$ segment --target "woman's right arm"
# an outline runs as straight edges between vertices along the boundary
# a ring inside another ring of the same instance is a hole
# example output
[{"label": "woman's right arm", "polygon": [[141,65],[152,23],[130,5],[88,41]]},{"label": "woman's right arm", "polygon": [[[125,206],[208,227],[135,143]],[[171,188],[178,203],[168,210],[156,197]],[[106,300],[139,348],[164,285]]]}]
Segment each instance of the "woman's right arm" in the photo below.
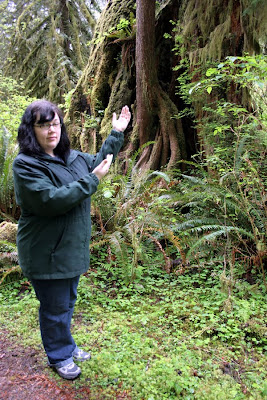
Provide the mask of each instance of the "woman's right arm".
[{"label": "woman's right arm", "polygon": [[17,203],[24,209],[35,215],[46,216],[50,217],[64,214],[80,203],[85,199],[91,196],[97,189],[99,181],[95,173],[90,173],[78,180],[62,186],[56,187],[46,174],[41,170],[33,167],[22,160],[15,160],[13,164],[13,168],[15,191]]}]

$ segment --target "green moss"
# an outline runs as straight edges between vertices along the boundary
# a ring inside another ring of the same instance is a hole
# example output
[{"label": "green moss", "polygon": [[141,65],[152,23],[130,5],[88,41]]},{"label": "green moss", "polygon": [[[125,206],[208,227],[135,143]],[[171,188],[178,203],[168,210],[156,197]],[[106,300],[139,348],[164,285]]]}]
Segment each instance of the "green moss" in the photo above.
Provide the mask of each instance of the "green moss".
[{"label": "green moss", "polygon": [[231,21],[229,15],[225,21],[221,24],[215,27],[214,31],[210,35],[208,43],[202,48],[200,48],[193,52],[189,54],[190,63],[194,65],[200,61],[201,63],[205,63],[206,60],[210,60],[215,61],[221,59],[223,51],[223,43],[228,34],[229,34]]},{"label": "green moss", "polygon": [[[112,88],[109,100],[109,103],[105,111],[104,117],[101,124],[101,128],[100,133],[103,138],[107,137],[110,131],[111,125],[111,121],[113,112],[116,112],[118,118],[118,116],[122,107],[126,104],[130,104],[131,94],[132,93],[129,87],[129,81],[130,77],[127,73],[122,65],[121,65],[118,72],[115,77],[114,83],[112,83],[111,88]],[[114,75],[110,78],[114,79]]]},{"label": "green moss", "polygon": [[17,229],[17,224],[9,222],[3,221],[0,225],[0,241],[7,241],[12,243],[16,243]]},{"label": "green moss", "polygon": [[227,4],[218,0],[205,0],[196,4],[194,0],[184,1],[180,9],[178,33],[182,38],[184,45],[187,50],[191,65],[195,65],[199,62],[203,64],[208,60],[219,60],[223,58],[238,47],[239,35],[243,42],[243,52],[259,52],[266,42],[267,32],[267,3],[261,0],[256,3],[254,7],[250,1],[242,0],[240,6],[231,0]]},{"label": "green moss", "polygon": [[[83,130],[81,128],[79,133],[73,125],[82,125],[79,116],[82,112],[79,103],[79,98],[85,93],[93,117],[102,117],[102,113],[106,110],[101,127],[100,133],[103,138],[107,137],[111,127],[111,120],[112,112],[118,113],[121,108],[125,103],[129,104],[130,92],[127,88],[127,82],[130,77],[123,77],[124,82],[119,82],[123,69],[126,69],[121,60],[122,44],[117,44],[113,43],[113,39],[108,35],[109,30],[117,25],[122,17],[128,20],[136,2],[132,0],[128,1],[114,0],[112,4],[108,4],[101,14],[100,18],[95,28],[90,55],[87,65],[76,87],[68,114],[71,123],[70,128],[71,135],[80,135]],[[82,142],[87,141],[88,137],[85,133]],[[77,143],[76,137],[71,141]]]}]

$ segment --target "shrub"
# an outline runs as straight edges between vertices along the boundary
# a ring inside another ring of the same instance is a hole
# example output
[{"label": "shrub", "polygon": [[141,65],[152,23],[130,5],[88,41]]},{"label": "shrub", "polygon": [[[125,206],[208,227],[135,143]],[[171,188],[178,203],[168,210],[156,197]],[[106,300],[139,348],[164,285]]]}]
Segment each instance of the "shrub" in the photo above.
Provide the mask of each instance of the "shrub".
[{"label": "shrub", "polygon": [[266,135],[267,121],[267,105],[265,96],[267,64],[265,56],[245,56],[243,57],[227,57],[224,62],[207,69],[205,76],[192,83],[181,82],[183,96],[187,96],[187,100],[198,106],[197,125],[202,148],[200,153],[196,155],[193,173],[184,177],[182,210],[187,210],[186,221],[175,228],[194,235],[190,244],[190,249],[187,255],[203,250],[203,244],[209,244],[209,249],[213,247],[218,254],[222,248],[225,264],[233,264],[237,256],[242,261],[246,272],[252,270],[254,266],[259,267],[264,277],[264,263],[266,259],[266,220],[267,215],[266,200],[266,161],[267,139]]},{"label": "shrub", "polygon": [[18,217],[18,209],[15,202],[12,171],[12,164],[18,150],[16,143],[17,129],[20,122],[20,119],[27,105],[35,99],[20,94],[23,90],[23,85],[8,77],[4,77],[0,70],[0,95],[1,99],[0,108],[0,206],[1,216],[12,220],[16,217]]}]

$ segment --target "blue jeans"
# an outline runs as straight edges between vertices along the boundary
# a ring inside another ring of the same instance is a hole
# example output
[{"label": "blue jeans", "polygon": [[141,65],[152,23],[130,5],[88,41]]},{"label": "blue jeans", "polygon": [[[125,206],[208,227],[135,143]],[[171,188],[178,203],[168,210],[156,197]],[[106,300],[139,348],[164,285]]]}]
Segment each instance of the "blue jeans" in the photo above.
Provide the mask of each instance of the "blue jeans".
[{"label": "blue jeans", "polygon": [[47,355],[50,366],[62,367],[68,364],[73,360],[72,356],[73,352],[77,347],[70,331],[71,321],[77,296],[77,289],[79,281],[79,277],[80,276],[68,279],[42,280],[31,279],[37,298],[40,302],[39,317],[40,328],[43,345]]}]

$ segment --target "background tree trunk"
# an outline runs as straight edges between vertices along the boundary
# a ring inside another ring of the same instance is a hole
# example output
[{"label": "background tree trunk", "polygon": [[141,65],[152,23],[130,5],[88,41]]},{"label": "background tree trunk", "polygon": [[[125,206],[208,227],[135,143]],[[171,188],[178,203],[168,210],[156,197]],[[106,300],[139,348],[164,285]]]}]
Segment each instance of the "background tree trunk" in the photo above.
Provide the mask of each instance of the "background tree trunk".
[{"label": "background tree trunk", "polygon": [[[108,2],[99,19],[95,30],[95,34],[91,46],[90,56],[87,64],[72,96],[70,107],[66,116],[71,122],[69,126],[70,137],[73,145],[79,147],[85,151],[94,151],[108,135],[111,127],[111,119],[113,111],[118,113],[124,104],[133,105],[135,98],[135,34],[136,32],[134,19],[135,15],[135,0],[114,0]],[[129,21],[129,25],[125,29],[120,27],[120,23],[121,19]],[[130,142],[127,137],[126,142]]]}]

